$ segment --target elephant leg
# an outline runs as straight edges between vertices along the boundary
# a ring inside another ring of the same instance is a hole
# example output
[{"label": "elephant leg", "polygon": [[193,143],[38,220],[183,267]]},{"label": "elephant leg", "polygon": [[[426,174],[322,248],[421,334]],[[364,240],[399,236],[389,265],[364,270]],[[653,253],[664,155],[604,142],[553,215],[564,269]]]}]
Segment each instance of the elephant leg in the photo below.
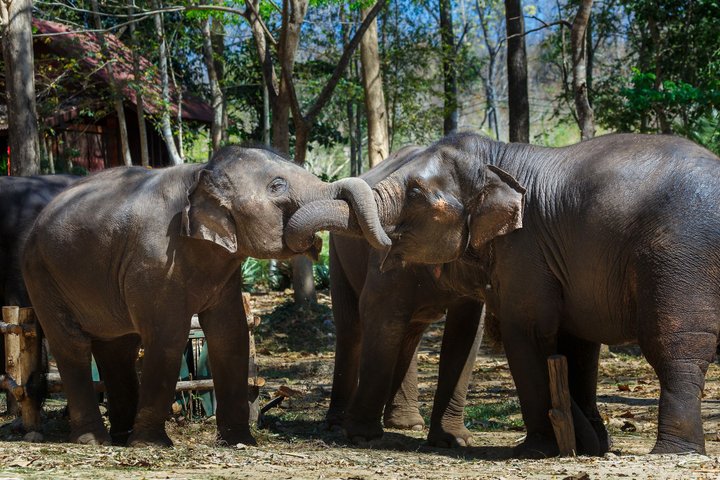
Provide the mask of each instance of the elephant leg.
[{"label": "elephant leg", "polygon": [[136,368],[140,340],[137,335],[133,334],[107,341],[93,340],[92,351],[107,390],[107,396],[108,411],[111,427],[109,432],[115,445],[125,445],[132,431],[138,403],[138,378]]},{"label": "elephant leg", "polygon": [[332,281],[331,282],[332,308],[336,332],[336,342],[332,389],[329,408],[326,417],[327,424],[330,428],[342,425],[347,410],[357,387],[361,345],[362,341],[362,331],[359,314],[358,298],[344,274],[337,259],[335,249],[330,249],[330,256]]},{"label": "elephant leg", "polygon": [[568,365],[568,378],[571,397],[577,406],[580,415],[584,416],[591,426],[592,432],[585,432],[584,420],[574,413],[576,435],[577,453],[581,455],[601,456],[608,451],[611,445],[611,441],[597,407],[597,385],[600,344],[595,342],[590,342],[571,335],[561,334],[558,341],[558,351],[567,357]]},{"label": "elephant leg", "polygon": [[97,445],[111,445],[111,439],[104,425],[98,406],[91,373],[91,340],[79,327],[69,309],[61,299],[49,275],[39,275],[34,279],[41,285],[37,290],[44,293],[42,299],[35,302],[34,309],[52,349],[63,384],[63,389],[67,398],[70,421],[70,440],[75,443]]},{"label": "elephant leg", "polygon": [[248,325],[242,302],[242,277],[239,269],[233,280],[226,284],[219,303],[207,310],[199,314],[200,322],[207,339],[211,373],[214,381],[217,404],[216,414],[219,440],[220,444],[229,445],[243,444],[250,445],[256,444],[249,427],[248,382],[249,339]]},{"label": "elephant leg", "polygon": [[466,302],[450,308],[447,314],[441,351],[437,390],[435,396],[428,440],[429,445],[444,447],[470,446],[471,433],[464,425],[464,412],[468,387],[472,373],[478,349],[482,339],[484,310],[481,302]]},{"label": "elephant leg", "polygon": [[384,427],[418,431],[423,429],[425,424],[418,407],[418,378],[417,355],[419,343],[427,326],[423,324],[422,326],[411,325],[402,344],[396,365],[390,397],[385,406],[383,418]]},{"label": "elephant leg", "polygon": [[[707,368],[714,359],[718,338],[718,301],[712,296],[702,294],[701,286],[696,286],[696,291],[678,288],[669,281],[666,285],[661,284],[649,290],[653,293],[648,297],[655,302],[639,305],[639,343],[643,353],[657,374],[660,384],[660,391],[657,441],[651,453],[671,453],[690,452],[705,453],[704,434],[701,415],[701,401]],[[677,292],[682,292],[682,298],[678,298]],[[661,281],[662,277],[655,279]]]},{"label": "elephant leg", "polygon": [[[551,322],[520,318],[507,321],[498,314],[505,351],[516,388],[527,433],[525,440],[513,449],[513,456],[517,458],[543,458],[557,456],[558,448],[553,429],[548,416],[551,405],[548,376],[547,357],[556,353],[557,330]],[[529,323],[535,328],[529,328],[525,323]],[[542,331],[538,325],[545,325]]]},{"label": "elephant leg", "polygon": [[159,446],[164,447],[174,445],[164,429],[175,394],[175,388],[179,373],[182,354],[188,338],[191,316],[180,309],[173,309],[168,306],[179,303],[162,299],[155,303],[159,311],[149,311],[133,319],[134,323],[141,326],[140,335],[144,350],[142,366],[142,379],[139,389],[139,398],[137,412],[134,422],[133,431],[128,440],[128,445],[133,447],[144,446]]},{"label": "elephant leg", "polygon": [[361,299],[361,307],[360,311],[365,335],[363,335],[360,361],[358,386],[343,424],[346,434],[352,441],[374,439],[382,436],[383,432],[381,421],[384,406],[389,398],[392,388],[395,369],[408,327],[411,313],[396,304],[390,309],[386,303],[367,299],[367,293],[364,289]]}]

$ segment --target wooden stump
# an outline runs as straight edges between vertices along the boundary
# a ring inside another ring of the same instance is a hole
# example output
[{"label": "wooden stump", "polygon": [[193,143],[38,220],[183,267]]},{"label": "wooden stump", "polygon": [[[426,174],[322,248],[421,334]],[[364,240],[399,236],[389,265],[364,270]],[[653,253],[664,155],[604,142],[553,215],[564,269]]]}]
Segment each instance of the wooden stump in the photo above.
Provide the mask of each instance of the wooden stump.
[{"label": "wooden stump", "polygon": [[568,377],[568,370],[566,357],[562,355],[552,355],[548,359],[549,380],[552,408],[549,412],[549,416],[554,430],[559,449],[560,456],[574,456],[576,453],[576,445],[575,432],[571,408],[571,398],[569,390]]},{"label": "wooden stump", "polygon": [[[6,364],[7,375],[19,387],[13,388],[13,393],[20,405],[21,416],[25,432],[38,432],[41,426],[40,419],[40,400],[32,397],[32,393],[28,391],[28,386],[32,380],[31,376],[40,374],[41,339],[37,332],[37,327],[33,309],[10,306],[3,306],[2,311],[3,320],[6,324],[19,326],[14,333],[5,334]],[[31,434],[32,439],[36,438],[37,434]]]},{"label": "wooden stump", "polygon": [[248,371],[248,385],[249,423],[257,423],[260,413],[260,401],[259,396],[260,388],[264,382],[258,375],[258,370],[256,362],[256,351],[253,331],[260,324],[260,318],[252,314],[250,303],[250,294],[246,292],[242,293],[244,311],[247,319],[249,331],[249,348]]}]

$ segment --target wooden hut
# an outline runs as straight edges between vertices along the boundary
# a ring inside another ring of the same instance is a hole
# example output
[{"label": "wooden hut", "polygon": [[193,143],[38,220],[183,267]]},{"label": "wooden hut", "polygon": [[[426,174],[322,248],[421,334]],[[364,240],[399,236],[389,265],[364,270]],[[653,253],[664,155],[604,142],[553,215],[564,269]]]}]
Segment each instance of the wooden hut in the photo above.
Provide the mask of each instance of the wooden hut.
[{"label": "wooden hut", "polygon": [[[69,170],[69,166],[83,168],[90,172],[123,164],[118,119],[112,98],[112,85],[117,89],[123,100],[132,164],[140,165],[140,133],[137,115],[137,100],[132,52],[127,45],[110,32],[103,35],[108,49],[104,55],[98,36],[91,32],[75,32],[69,26],[48,20],[34,19],[34,49],[39,120],[43,134],[41,149],[53,158],[58,170]],[[169,165],[169,157],[164,140],[157,127],[162,103],[160,78],[156,66],[144,57],[140,57],[141,82],[149,150],[150,166],[157,167]],[[208,104],[198,98],[183,92],[181,102],[178,89],[170,85],[170,115],[176,121],[179,107],[183,123],[209,125],[212,121],[212,109]],[[7,151],[7,118],[0,107],[0,156]],[[112,79],[106,66],[109,62],[112,66]]]}]

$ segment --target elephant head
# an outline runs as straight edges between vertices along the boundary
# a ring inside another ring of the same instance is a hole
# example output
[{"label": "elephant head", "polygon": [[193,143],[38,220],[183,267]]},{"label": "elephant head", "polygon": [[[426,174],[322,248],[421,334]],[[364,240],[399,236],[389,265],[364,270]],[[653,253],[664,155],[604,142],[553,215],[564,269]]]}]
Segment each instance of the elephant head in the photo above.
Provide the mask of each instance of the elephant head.
[{"label": "elephant head", "polygon": [[380,224],[372,191],[366,183],[359,179],[346,179],[331,183],[325,183],[303,168],[266,149],[229,146],[220,150],[205,167],[197,171],[193,182],[187,191],[187,198],[183,212],[181,232],[183,236],[210,241],[234,255],[262,258],[284,258],[297,253],[306,253],[317,257],[321,244],[320,238],[313,236],[305,247],[291,250],[283,241],[283,232],[288,219],[302,206],[315,201],[333,199],[343,199],[350,202],[359,220],[355,225],[376,248],[386,248],[391,242]]},{"label": "elephant head", "polygon": [[[373,188],[380,221],[392,239],[393,243],[385,258],[382,268],[388,270],[406,262],[432,264],[446,263],[457,259],[469,248],[478,251],[494,238],[522,227],[522,221],[525,189],[509,174],[497,167],[489,164],[491,142],[470,133],[447,137],[430,147],[412,153],[412,157]],[[339,201],[324,201],[308,205],[300,209],[287,225],[286,239],[291,248],[302,249],[309,241],[311,232],[326,229],[340,233],[361,233],[352,209]]]}]

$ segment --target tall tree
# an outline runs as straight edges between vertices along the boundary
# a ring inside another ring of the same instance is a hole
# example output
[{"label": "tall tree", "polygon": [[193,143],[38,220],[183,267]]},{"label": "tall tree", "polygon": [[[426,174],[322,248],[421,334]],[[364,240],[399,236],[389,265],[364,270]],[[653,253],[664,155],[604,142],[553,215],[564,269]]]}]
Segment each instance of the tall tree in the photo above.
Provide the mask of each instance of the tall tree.
[{"label": "tall tree", "polygon": [[456,54],[455,37],[453,25],[452,5],[451,0],[439,0],[439,19],[442,59],[444,114],[443,123],[443,133],[447,134],[458,129],[458,92],[457,71],[455,66],[456,58]]},{"label": "tall tree", "polygon": [[136,111],[139,131],[140,147],[141,165],[145,167],[149,167],[149,154],[147,130],[145,119],[145,106],[143,89],[142,74],[140,66],[140,55],[138,51],[139,42],[136,33],[134,0],[128,0],[127,6],[130,37],[130,43],[132,47],[132,60],[133,66],[134,86],[136,97]]},{"label": "tall tree", "polygon": [[587,48],[587,29],[592,9],[593,0],[582,0],[572,25],[571,40],[573,71],[573,92],[578,124],[581,131],[581,136],[583,140],[591,138],[595,135],[595,124],[593,110],[590,104],[588,88]]},{"label": "tall tree", "polygon": [[498,116],[498,106],[497,81],[500,57],[505,37],[504,21],[502,23],[502,5],[500,0],[476,0],[475,4],[481,27],[482,42],[487,52],[487,61],[480,76],[485,92],[485,115],[481,125],[487,122],[489,130],[494,133],[495,139],[500,139],[500,128]]},{"label": "tall tree", "polygon": [[[159,46],[159,65],[161,81],[162,103],[163,105],[161,113],[161,130],[170,158],[171,163],[175,165],[182,164],[183,160],[178,151],[173,133],[169,110],[170,100],[167,45],[163,21],[163,13],[156,13],[154,17],[155,28]],[[158,11],[162,8],[159,0],[152,0],[153,8]]]},{"label": "tall tree", "polygon": [[527,70],[527,59],[525,41],[525,32],[523,12],[521,0],[505,0],[507,41],[508,98],[509,112],[509,142],[529,143],[529,108]]},{"label": "tall tree", "polygon": [[222,52],[215,52],[218,47],[218,42],[214,40],[218,20],[212,15],[208,15],[203,22],[202,28],[203,40],[203,54],[209,82],[211,95],[211,104],[213,111],[213,119],[211,127],[211,148],[213,153],[220,149],[222,144],[225,130],[225,120],[226,116],[225,109],[226,104],[224,95],[220,85],[222,72],[218,64]]},{"label": "tall tree", "polygon": [[[381,71],[381,62],[378,44],[377,17],[370,24],[361,41],[360,46],[362,69],[362,76],[368,132],[368,155],[371,168],[375,166],[389,155],[389,138],[387,114]],[[366,17],[370,9],[362,9],[362,18]]]},{"label": "tall tree", "polygon": [[3,57],[5,65],[5,78],[8,109],[8,129],[11,160],[10,170],[11,174],[24,176],[38,174],[40,170],[39,142],[35,92],[33,41],[32,40],[32,0],[0,0],[0,19],[3,28],[2,37]]},{"label": "tall tree", "polygon": [[93,12],[93,17],[97,33],[96,33],[105,61],[104,67],[107,72],[111,95],[116,113],[118,122],[118,128],[120,135],[121,157],[125,166],[132,166],[132,158],[130,152],[127,126],[122,88],[114,73],[113,60],[110,54],[104,33],[104,29],[101,18],[97,0],[91,0],[91,8]]},{"label": "tall tree", "polygon": [[[284,0],[281,14],[280,41],[275,41],[263,21],[259,16],[259,0],[248,1],[248,8],[246,15],[251,26],[263,72],[263,77],[269,91],[272,114],[273,146],[282,152],[290,153],[290,115],[291,111],[295,130],[294,161],[300,165],[304,164],[311,133],[323,108],[327,104],[367,29],[387,0],[379,0],[369,12],[355,32],[348,44],[344,46],[343,52],[330,77],[306,112],[302,112],[296,92],[293,76],[296,57],[301,31],[308,5],[308,0]],[[315,302],[316,298],[311,262],[304,256],[296,256],[293,260],[293,282],[295,303],[299,305]],[[277,44],[277,60],[279,75],[277,73],[268,43]]]}]

